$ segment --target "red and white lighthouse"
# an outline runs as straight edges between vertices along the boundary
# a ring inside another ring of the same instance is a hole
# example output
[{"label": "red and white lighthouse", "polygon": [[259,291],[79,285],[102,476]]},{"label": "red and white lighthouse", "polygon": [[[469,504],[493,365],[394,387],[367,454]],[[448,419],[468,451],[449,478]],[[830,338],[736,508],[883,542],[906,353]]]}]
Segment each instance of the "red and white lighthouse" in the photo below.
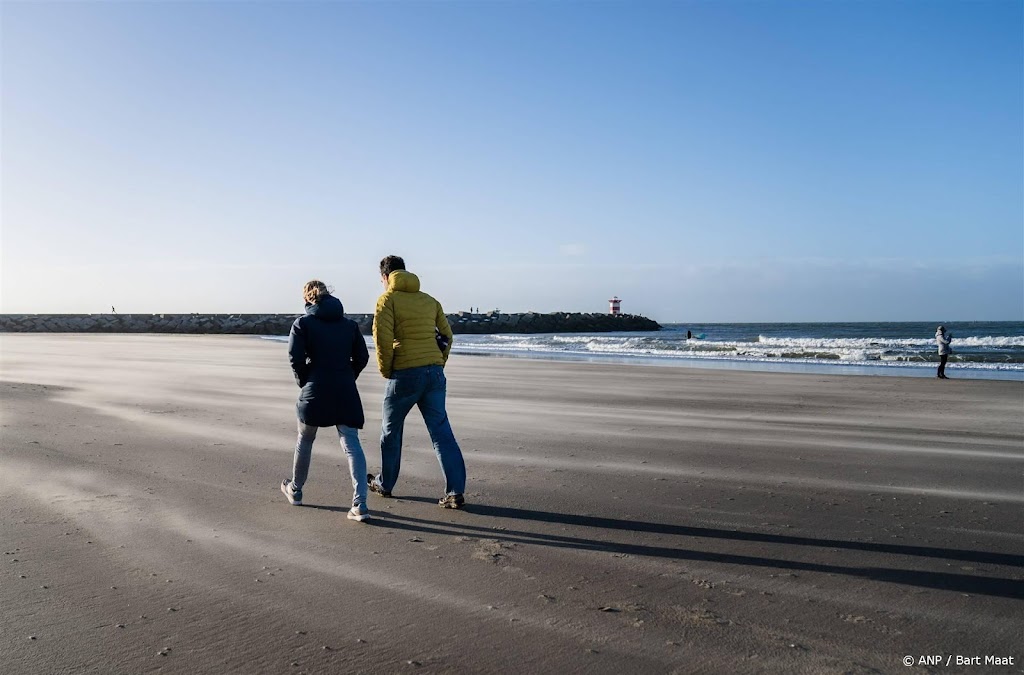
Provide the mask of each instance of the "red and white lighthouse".
[{"label": "red and white lighthouse", "polygon": [[617,296],[613,296],[609,301],[609,313],[612,315],[619,315],[621,312],[620,306],[621,300]]}]

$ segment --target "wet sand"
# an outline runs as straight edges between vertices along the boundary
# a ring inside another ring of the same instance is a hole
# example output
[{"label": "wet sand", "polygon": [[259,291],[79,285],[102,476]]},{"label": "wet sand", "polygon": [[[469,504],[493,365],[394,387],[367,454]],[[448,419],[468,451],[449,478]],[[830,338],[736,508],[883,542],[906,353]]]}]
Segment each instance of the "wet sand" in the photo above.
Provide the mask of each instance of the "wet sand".
[{"label": "wet sand", "polygon": [[[296,392],[281,344],[247,337],[3,335],[1,341],[0,525],[0,659],[9,673],[651,672],[770,672],[807,673],[1022,672],[1024,622],[1024,383],[740,372],[454,356],[448,367],[450,417],[466,456],[470,480],[465,511],[440,510],[441,475],[421,421],[414,411],[407,424],[402,476],[391,501],[370,495],[371,521],[360,524],[344,519],[351,492],[343,456],[330,429],[317,440],[303,508],[287,505],[277,487],[290,470]],[[379,468],[378,433],[384,380],[369,370],[359,379],[368,421],[361,436],[370,467]],[[904,667],[907,656],[942,655],[940,665]],[[984,665],[986,656],[1013,657],[1013,666]],[[958,657],[980,657],[982,665],[956,665]]]}]

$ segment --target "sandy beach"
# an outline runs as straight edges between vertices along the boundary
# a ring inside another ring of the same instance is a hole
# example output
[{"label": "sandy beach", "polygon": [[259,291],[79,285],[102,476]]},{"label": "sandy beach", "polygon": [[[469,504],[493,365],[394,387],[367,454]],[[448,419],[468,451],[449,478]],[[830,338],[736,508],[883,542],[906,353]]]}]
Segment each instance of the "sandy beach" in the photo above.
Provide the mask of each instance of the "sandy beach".
[{"label": "sandy beach", "polygon": [[[449,413],[470,473],[465,511],[445,511],[435,505],[444,485],[423,424],[414,411],[407,422],[402,476],[391,501],[370,495],[371,521],[360,524],[345,520],[352,488],[334,430],[320,430],[302,508],[287,504],[277,486],[290,473],[296,392],[282,343],[237,336],[1,335],[0,525],[0,662],[4,673],[335,673],[352,672],[807,673],[1022,672],[1024,624],[1024,382],[763,373],[454,356],[449,364]],[[376,470],[383,381],[371,363],[359,382],[368,421],[361,437],[371,469]],[[1012,665],[986,664],[986,657],[1012,658]]]}]

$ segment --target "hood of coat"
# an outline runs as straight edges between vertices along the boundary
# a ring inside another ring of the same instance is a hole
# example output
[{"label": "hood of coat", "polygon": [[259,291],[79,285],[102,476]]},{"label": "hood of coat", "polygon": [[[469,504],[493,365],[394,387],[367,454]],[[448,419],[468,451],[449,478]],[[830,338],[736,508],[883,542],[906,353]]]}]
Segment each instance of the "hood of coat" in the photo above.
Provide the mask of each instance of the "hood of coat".
[{"label": "hood of coat", "polygon": [[941,336],[946,334],[946,330],[944,326],[938,326],[936,330],[936,337]]},{"label": "hood of coat", "polygon": [[341,301],[332,295],[327,295],[315,304],[307,304],[305,310],[307,315],[313,316],[321,320],[330,322],[339,320],[344,318],[344,310]]},{"label": "hood of coat", "polygon": [[389,276],[389,284],[388,289],[390,290],[414,293],[419,292],[420,288],[420,281],[416,275],[405,270],[398,270],[393,272]]}]

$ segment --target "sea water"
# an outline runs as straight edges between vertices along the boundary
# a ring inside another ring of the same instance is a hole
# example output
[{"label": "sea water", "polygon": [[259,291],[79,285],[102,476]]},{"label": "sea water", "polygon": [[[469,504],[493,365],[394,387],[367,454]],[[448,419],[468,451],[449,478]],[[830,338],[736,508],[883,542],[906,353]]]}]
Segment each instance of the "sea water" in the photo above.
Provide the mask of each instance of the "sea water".
[{"label": "sea water", "polygon": [[[457,335],[454,353],[480,354],[616,362],[630,361],[674,365],[827,373],[914,375],[933,376],[939,358],[935,338],[936,323],[905,322],[897,323],[778,323],[666,324],[662,331],[615,333]],[[1024,322],[951,322],[945,326],[953,336],[947,374],[976,378],[1024,380]]]},{"label": "sea water", "polygon": [[[662,331],[605,333],[456,335],[454,354],[594,361],[613,363],[634,363],[755,370],[849,374],[933,376],[939,359],[934,335],[937,324],[921,322],[865,323],[753,323],[665,324]],[[945,324],[953,338],[947,373],[951,377],[1024,380],[1024,322],[950,322]],[[372,339],[366,338],[372,352]]]}]

